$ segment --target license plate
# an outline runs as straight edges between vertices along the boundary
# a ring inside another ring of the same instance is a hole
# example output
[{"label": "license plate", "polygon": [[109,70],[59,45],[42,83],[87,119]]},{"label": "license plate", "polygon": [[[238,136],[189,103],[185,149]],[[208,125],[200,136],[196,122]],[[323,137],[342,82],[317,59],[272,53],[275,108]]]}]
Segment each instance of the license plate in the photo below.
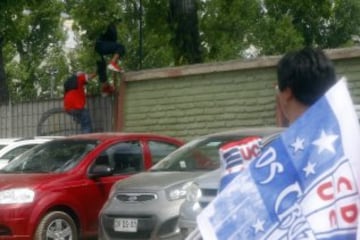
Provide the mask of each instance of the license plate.
[{"label": "license plate", "polygon": [[138,221],[137,219],[125,218],[115,218],[114,223],[114,230],[118,232],[136,232],[137,230]]}]

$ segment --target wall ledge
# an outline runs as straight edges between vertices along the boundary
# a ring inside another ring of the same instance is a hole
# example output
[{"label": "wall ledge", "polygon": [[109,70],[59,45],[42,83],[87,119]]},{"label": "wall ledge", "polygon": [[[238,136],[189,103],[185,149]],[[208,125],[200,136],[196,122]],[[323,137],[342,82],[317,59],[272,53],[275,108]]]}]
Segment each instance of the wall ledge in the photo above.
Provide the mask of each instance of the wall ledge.
[{"label": "wall ledge", "polygon": [[[278,56],[273,56],[259,57],[252,59],[240,59],[228,61],[212,63],[200,64],[189,65],[176,67],[172,67],[153,69],[138,71],[129,72],[125,73],[126,77],[123,79],[126,81],[138,81],[154,79],[159,79],[176,78],[189,76],[196,75],[216,73],[249,69],[274,67],[277,63],[281,57],[280,55]],[[360,46],[358,47],[345,48],[333,49],[326,49],[325,52],[332,60],[347,59],[355,58],[360,57]]]}]

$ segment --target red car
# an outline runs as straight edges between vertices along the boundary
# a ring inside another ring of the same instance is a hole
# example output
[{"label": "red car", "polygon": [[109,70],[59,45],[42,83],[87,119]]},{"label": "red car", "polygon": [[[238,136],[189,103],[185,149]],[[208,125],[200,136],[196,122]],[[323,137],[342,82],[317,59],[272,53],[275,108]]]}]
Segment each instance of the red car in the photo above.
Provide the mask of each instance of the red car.
[{"label": "red car", "polygon": [[170,137],[153,134],[139,133],[96,133],[78,135],[50,141],[34,148],[10,162],[7,166],[0,170],[0,239],[77,239],[97,236],[99,211],[108,197],[111,187],[115,182],[147,169],[184,143],[181,141]]}]

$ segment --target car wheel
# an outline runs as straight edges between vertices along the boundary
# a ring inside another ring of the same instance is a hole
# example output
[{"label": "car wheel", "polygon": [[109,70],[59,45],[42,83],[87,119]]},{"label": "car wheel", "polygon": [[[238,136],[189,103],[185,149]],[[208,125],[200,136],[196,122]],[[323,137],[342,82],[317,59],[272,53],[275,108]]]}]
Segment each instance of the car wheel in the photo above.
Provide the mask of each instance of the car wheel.
[{"label": "car wheel", "polygon": [[34,239],[37,240],[78,240],[78,234],[76,226],[74,220],[67,214],[63,212],[59,211],[54,211],[49,213],[43,217],[38,226],[35,235]]}]

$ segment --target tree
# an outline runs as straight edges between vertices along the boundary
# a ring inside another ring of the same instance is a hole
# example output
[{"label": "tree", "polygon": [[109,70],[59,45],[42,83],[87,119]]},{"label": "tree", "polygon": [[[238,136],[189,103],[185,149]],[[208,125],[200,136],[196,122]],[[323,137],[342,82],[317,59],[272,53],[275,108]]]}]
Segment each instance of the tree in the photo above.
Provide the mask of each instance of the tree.
[{"label": "tree", "polygon": [[0,25],[0,104],[6,104],[9,99],[9,95],[7,83],[6,79],[5,66],[6,60],[3,52],[5,46],[12,38],[16,38],[16,34],[15,27],[16,27],[14,19],[22,10],[21,6],[24,4],[25,0],[13,1],[10,0],[0,1],[0,9],[1,7],[0,16],[0,20],[1,18]]},{"label": "tree", "polygon": [[[124,45],[126,49],[126,55],[122,60],[127,70],[140,70],[140,64],[144,68],[162,67],[172,65],[173,61],[173,57],[169,43],[171,35],[167,24],[168,0],[150,1],[144,1],[142,5],[143,13],[140,9],[140,0],[94,0],[80,1],[68,0],[66,2],[69,9],[69,13],[76,23],[78,29],[83,33],[81,39],[85,49],[93,59],[97,59],[93,49],[93,45],[96,38],[105,28],[109,21],[115,17],[122,18],[122,23],[118,30],[119,34],[119,39]],[[143,43],[141,51],[140,50],[140,21],[143,21]],[[96,65],[94,60],[92,66]]]},{"label": "tree", "polygon": [[258,24],[260,17],[261,9],[260,2],[256,0],[212,0],[203,2],[201,10],[201,22],[200,27],[202,34],[202,44],[205,50],[205,61],[220,61],[243,57],[244,51],[251,46],[254,41],[254,32]]},{"label": "tree", "polygon": [[292,23],[292,16],[281,16],[277,19],[265,15],[261,19],[257,28],[254,34],[256,36],[253,44],[258,48],[261,55],[279,55],[297,48],[301,48],[304,44],[304,40],[300,32],[298,32]]},{"label": "tree", "polygon": [[[2,33],[6,38],[2,50],[6,50],[7,55],[6,60],[0,67],[4,67],[6,62],[7,70],[7,76],[12,81],[7,82],[4,76],[1,80],[7,83],[12,89],[12,95],[13,99],[17,98],[21,99],[26,98],[31,98],[38,95],[40,92],[39,76],[48,70],[43,68],[44,63],[52,50],[63,45],[61,40],[64,39],[62,34],[60,20],[60,14],[62,7],[62,2],[55,0],[48,1],[44,0],[39,0],[35,1],[16,1],[16,5],[13,1],[5,6],[5,12],[4,17],[9,26],[1,26]],[[46,80],[49,81],[48,75]]]},{"label": "tree", "polygon": [[173,49],[176,65],[191,64],[198,63],[202,62],[202,54],[200,48],[200,39],[198,21],[198,4],[197,0],[170,0],[169,15],[169,23],[172,34],[171,44]]},{"label": "tree", "polygon": [[[301,36],[303,40],[303,45],[314,45],[323,48],[335,48],[346,44],[351,40],[351,36],[359,34],[360,12],[360,2],[357,0],[320,0],[322,1],[306,0],[301,1],[293,0],[286,1],[278,0],[264,0],[264,4],[267,11],[265,16],[273,19],[273,24],[277,26],[277,23],[282,22],[285,18],[290,19],[294,30],[299,34],[295,34],[296,37]],[[294,34],[293,30],[290,34]]]},{"label": "tree", "polygon": [[[0,74],[0,103],[7,102],[10,88],[12,99],[19,99],[47,98],[53,96],[60,96],[62,88],[62,81],[72,71],[95,71],[97,56],[94,50],[94,42],[96,38],[113,18],[122,18],[123,21],[119,29],[119,39],[125,45],[127,53],[122,59],[126,71],[163,67],[204,62],[222,61],[246,57],[247,50],[252,47],[261,55],[282,54],[287,51],[307,45],[314,45],[323,48],[334,48],[353,44],[352,35],[359,35],[360,9],[358,0],[306,0],[302,1],[264,0],[159,0],[152,1],[144,0],[19,0],[15,1],[5,0],[0,2]],[[59,16],[65,11],[74,22],[74,28],[78,41],[77,48],[66,54],[62,48],[65,37],[62,27],[64,19]],[[95,94],[97,84],[90,88]]]}]

